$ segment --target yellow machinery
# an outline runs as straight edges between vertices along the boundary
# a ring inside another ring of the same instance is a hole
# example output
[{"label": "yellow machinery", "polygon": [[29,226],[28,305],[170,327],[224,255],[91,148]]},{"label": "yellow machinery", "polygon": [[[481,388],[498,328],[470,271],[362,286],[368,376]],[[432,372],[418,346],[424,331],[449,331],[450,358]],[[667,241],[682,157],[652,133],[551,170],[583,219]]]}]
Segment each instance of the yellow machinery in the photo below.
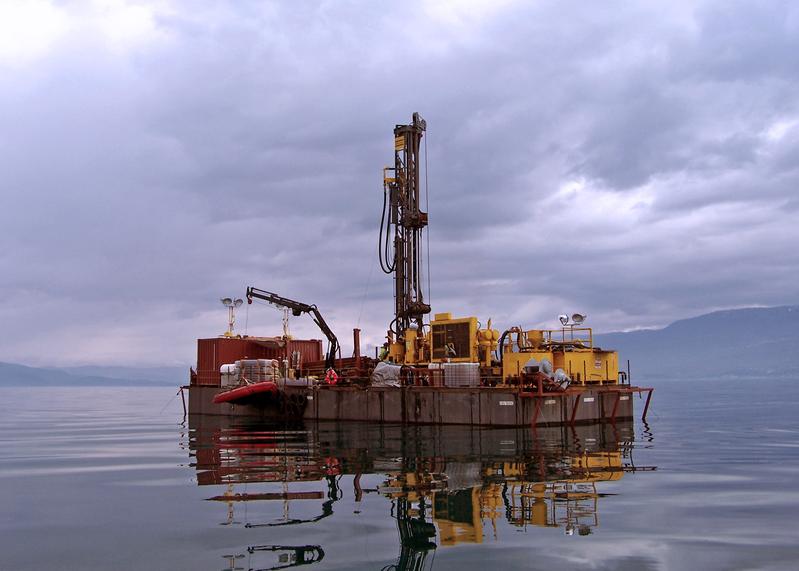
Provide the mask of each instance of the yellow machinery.
[{"label": "yellow machinery", "polygon": [[505,382],[522,377],[528,363],[534,360],[539,365],[546,360],[551,364],[553,370],[562,370],[571,380],[571,384],[614,384],[618,382],[618,354],[614,351],[603,350],[593,346],[592,328],[565,326],[557,330],[534,330],[524,331],[517,327],[511,329],[503,335],[501,351],[502,377]]},{"label": "yellow machinery", "polygon": [[497,349],[497,342],[500,336],[499,331],[491,328],[490,319],[487,328],[480,329],[478,319],[474,317],[452,318],[451,313],[439,313],[434,316],[429,328],[429,332],[420,334],[417,328],[410,328],[404,331],[403,341],[395,341],[391,331],[388,336],[388,359],[392,362],[409,365],[426,365],[430,363],[478,363],[489,368],[492,364],[492,353]]},{"label": "yellow machinery", "polygon": [[616,353],[594,347],[591,329],[579,327],[584,316],[576,314],[572,324],[567,326],[568,316],[561,316],[562,330],[523,330],[516,326],[501,334],[491,327],[491,319],[483,329],[475,316],[454,318],[448,313],[437,313],[428,325],[424,320],[432,309],[425,299],[423,272],[423,234],[428,224],[428,213],[422,210],[421,147],[427,124],[418,113],[414,113],[410,124],[394,126],[394,165],[383,170],[384,201],[380,227],[379,255],[381,267],[385,273],[393,275],[395,309],[382,356],[390,362],[415,367],[425,367],[432,363],[479,363],[481,384],[486,386],[527,384],[539,371],[555,379],[559,369],[560,387],[566,380],[573,384],[612,384],[618,381],[618,357]]},{"label": "yellow machinery", "polygon": [[426,366],[430,363],[479,363],[482,378],[496,380],[493,385],[520,384],[529,364],[534,363],[537,368],[546,360],[554,371],[561,370],[569,377],[572,385],[601,384],[614,384],[618,382],[619,365],[617,352],[594,347],[592,329],[585,327],[566,327],[550,330],[523,330],[517,326],[500,335],[498,330],[492,329],[490,319],[486,328],[480,328],[476,317],[453,318],[450,313],[438,313],[430,323],[429,332],[420,333],[416,328],[406,329],[402,341],[396,341],[389,331],[387,360],[395,363],[413,366]]}]

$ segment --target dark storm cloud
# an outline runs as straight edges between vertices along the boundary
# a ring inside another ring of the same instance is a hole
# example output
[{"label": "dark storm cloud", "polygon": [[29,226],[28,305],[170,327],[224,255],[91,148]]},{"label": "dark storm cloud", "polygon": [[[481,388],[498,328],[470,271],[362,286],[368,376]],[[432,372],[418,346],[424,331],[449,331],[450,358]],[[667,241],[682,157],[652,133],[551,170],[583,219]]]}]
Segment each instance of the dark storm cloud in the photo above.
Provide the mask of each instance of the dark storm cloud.
[{"label": "dark storm cloud", "polygon": [[[375,267],[382,166],[391,162],[391,128],[418,109],[428,120],[431,276],[434,310],[493,317],[496,326],[548,323],[560,311],[584,310],[598,329],[650,326],[718,307],[796,302],[796,190],[799,179],[798,11],[790,2],[759,4],[739,2],[603,4],[567,3],[424,2],[412,5],[237,3],[32,4],[38,12],[3,14],[46,34],[22,51],[0,42],[0,174],[4,234],[0,254],[0,313],[5,323],[0,360],[39,362],[189,362],[195,336],[217,334],[225,325],[216,299],[256,285],[320,305],[342,338],[355,324],[363,327],[367,343],[378,343],[391,315],[391,281]],[[239,316],[239,326],[270,333],[279,327],[279,313],[255,305]],[[310,323],[295,319],[295,334],[319,336]]]}]

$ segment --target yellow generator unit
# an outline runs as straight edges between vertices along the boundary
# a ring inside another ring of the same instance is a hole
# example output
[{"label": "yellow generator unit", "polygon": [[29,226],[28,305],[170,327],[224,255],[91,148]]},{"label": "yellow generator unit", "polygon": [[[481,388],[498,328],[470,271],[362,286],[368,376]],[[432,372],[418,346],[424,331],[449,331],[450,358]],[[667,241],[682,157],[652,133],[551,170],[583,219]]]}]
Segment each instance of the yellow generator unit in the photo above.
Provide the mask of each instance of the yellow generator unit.
[{"label": "yellow generator unit", "polygon": [[450,313],[437,313],[431,323],[431,343],[432,349],[431,362],[477,362],[477,317],[470,317],[453,319]]},{"label": "yellow generator unit", "polygon": [[491,322],[490,318],[485,329],[479,329],[477,317],[452,318],[451,313],[437,313],[431,323],[431,362],[450,362],[455,363],[464,362],[479,363],[484,366],[491,366],[492,352],[496,349],[499,336],[499,332],[491,328]]},{"label": "yellow generator unit", "polygon": [[516,383],[524,375],[527,365],[532,363],[540,369],[552,369],[540,371],[549,374],[560,369],[568,376],[572,384],[614,384],[618,382],[618,355],[616,351],[603,350],[593,346],[593,336],[591,328],[580,328],[572,327],[556,330],[522,330],[515,326],[504,334],[502,353],[502,377],[506,383]]}]

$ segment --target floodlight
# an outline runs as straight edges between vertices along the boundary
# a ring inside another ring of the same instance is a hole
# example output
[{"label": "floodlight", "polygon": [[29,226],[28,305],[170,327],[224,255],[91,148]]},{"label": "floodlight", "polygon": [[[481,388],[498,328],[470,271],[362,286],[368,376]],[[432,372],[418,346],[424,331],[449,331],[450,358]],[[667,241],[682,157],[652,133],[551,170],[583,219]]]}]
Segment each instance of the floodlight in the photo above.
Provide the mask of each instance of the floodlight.
[{"label": "floodlight", "polygon": [[565,314],[562,314],[557,317],[563,326],[567,325],[569,321],[569,316]]},{"label": "floodlight", "polygon": [[233,337],[233,330],[235,322],[235,310],[243,304],[243,300],[239,298],[224,297],[226,298],[220,298],[221,303],[228,309],[228,328],[224,335],[226,337]]},{"label": "floodlight", "polygon": [[576,324],[578,325],[583,323],[586,317],[585,315],[577,313],[574,313],[571,317],[572,321]]}]

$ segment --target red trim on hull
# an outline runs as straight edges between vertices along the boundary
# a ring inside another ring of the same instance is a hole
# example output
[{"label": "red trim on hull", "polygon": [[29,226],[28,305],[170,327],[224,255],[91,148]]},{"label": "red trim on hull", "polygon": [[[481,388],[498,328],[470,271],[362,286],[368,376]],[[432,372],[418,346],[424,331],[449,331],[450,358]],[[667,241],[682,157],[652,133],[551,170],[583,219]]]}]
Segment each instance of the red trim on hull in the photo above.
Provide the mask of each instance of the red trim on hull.
[{"label": "red trim on hull", "polygon": [[274,382],[260,382],[253,384],[244,386],[222,392],[213,397],[213,403],[217,404],[236,401],[250,396],[262,393],[268,393],[275,395],[280,391]]}]

